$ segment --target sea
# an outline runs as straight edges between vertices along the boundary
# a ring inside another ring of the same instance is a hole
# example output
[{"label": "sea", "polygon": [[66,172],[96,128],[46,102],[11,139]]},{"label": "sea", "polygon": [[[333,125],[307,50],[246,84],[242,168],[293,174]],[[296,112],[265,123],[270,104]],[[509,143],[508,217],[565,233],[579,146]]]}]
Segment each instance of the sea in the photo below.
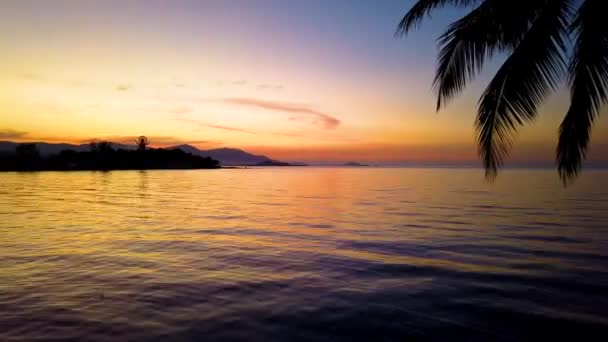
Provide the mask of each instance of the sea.
[{"label": "sea", "polygon": [[565,188],[553,169],[512,169],[502,171],[494,182],[487,182],[481,169],[372,167],[272,167],[264,168],[200,170],[0,173],[0,341],[539,341],[608,341],[608,171],[586,169],[575,183]]}]

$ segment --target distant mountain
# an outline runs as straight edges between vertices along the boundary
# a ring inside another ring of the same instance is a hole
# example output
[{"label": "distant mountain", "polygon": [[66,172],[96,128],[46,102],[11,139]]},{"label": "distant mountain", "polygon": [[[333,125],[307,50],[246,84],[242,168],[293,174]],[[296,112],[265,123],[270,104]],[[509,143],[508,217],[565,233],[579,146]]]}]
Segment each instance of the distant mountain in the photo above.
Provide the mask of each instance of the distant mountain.
[{"label": "distant mountain", "polygon": [[202,151],[194,146],[186,144],[182,144],[182,145],[167,147],[167,149],[180,149],[185,152],[194,154],[198,154]]},{"label": "distant mountain", "polygon": [[[168,149],[179,149],[197,156],[208,157],[219,161],[223,165],[228,165],[251,166],[260,165],[275,166],[281,164],[287,164],[282,162],[273,160],[267,156],[252,154],[242,150],[233,148],[222,148],[206,150],[201,150],[192,145],[184,144],[165,148]],[[42,156],[47,156],[57,154],[63,150],[73,150],[79,152],[90,151],[90,144],[74,144],[35,142]],[[19,143],[7,141],[0,141],[0,154],[14,153],[16,147]],[[112,147],[116,149],[120,149],[133,150],[137,148],[135,145],[128,145],[115,143],[111,143]]]},{"label": "distant mountain", "polygon": [[218,160],[224,165],[243,165],[252,166],[274,161],[268,157],[263,155],[255,155],[239,149],[231,148],[222,148],[206,150],[200,150],[194,146],[185,144],[166,148],[169,149],[180,149],[191,154],[205,157],[209,157],[213,159]]}]

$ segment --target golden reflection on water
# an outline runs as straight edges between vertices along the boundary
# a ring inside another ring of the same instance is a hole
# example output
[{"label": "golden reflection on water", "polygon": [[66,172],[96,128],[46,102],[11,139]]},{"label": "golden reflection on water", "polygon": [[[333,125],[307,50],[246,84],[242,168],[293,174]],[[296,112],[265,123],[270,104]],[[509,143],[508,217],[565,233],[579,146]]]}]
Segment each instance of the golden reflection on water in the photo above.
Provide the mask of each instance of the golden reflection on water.
[{"label": "golden reflection on water", "polygon": [[[399,169],[300,168],[296,169],[261,169],[194,171],[75,172],[67,173],[56,172],[3,174],[2,193],[3,240],[31,246],[34,253],[58,247],[63,254],[83,254],[99,252],[108,243],[121,240],[172,241],[177,238],[206,244],[301,248],[328,247],[323,244],[323,236],[331,235],[332,239],[397,241],[405,239],[428,240],[439,237],[461,236],[465,230],[476,226],[480,235],[496,232],[495,226],[502,224],[515,226],[535,222],[548,225],[544,235],[553,230],[552,224],[558,223],[570,215],[580,215],[579,208],[570,205],[567,198],[598,192],[597,180],[604,181],[606,174],[590,172],[571,188],[563,189],[551,173],[539,171],[506,171],[496,184],[485,184],[479,172],[465,170]],[[221,234],[224,228],[240,229],[242,234]],[[408,225],[429,225],[428,229],[402,229]],[[214,235],[196,234],[196,228],[214,231]],[[504,210],[491,210],[497,206],[503,206]],[[270,231],[274,234],[255,234]]]},{"label": "golden reflection on water", "polygon": [[[29,316],[35,308],[60,307],[84,317],[115,322],[126,311],[143,322],[160,325],[166,317],[159,311],[150,319],[148,306],[186,291],[191,298],[198,298],[184,283],[199,289],[210,284],[241,287],[272,281],[286,284],[287,291],[306,286],[365,292],[396,286],[408,290],[441,287],[440,274],[494,275],[526,277],[553,277],[584,272],[608,272],[608,251],[608,172],[589,171],[572,187],[564,189],[552,171],[509,170],[502,173],[495,184],[485,183],[481,170],[374,168],[262,168],[225,170],[7,173],[0,175],[0,290],[0,304],[8,303]],[[219,290],[211,290],[206,295],[231,303],[231,295]],[[188,319],[187,309],[180,306],[174,316]],[[296,299],[274,298],[275,306]]]}]

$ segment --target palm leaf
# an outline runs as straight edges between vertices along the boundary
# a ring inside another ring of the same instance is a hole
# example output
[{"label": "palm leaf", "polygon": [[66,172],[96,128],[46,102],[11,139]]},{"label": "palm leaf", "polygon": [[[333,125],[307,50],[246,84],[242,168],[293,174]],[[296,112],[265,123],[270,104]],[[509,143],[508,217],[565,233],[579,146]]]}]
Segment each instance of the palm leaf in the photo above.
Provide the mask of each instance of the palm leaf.
[{"label": "palm leaf", "polygon": [[399,24],[395,34],[399,36],[405,35],[413,28],[419,25],[422,20],[425,16],[429,15],[432,10],[448,5],[464,6],[468,6],[476,3],[481,0],[419,0],[402,19]]},{"label": "palm leaf", "polygon": [[439,55],[436,74],[433,85],[438,97],[437,102],[437,111],[446,105],[448,101],[458,94],[475,75],[480,72],[486,58],[490,58],[498,50],[510,50],[519,43],[529,28],[531,23],[537,18],[539,11],[546,5],[546,0],[528,0],[525,5],[515,6],[502,0],[486,0],[478,7],[461,19],[452,24],[439,40],[441,49]]},{"label": "palm leaf", "polygon": [[564,59],[565,49],[564,39],[567,33],[568,18],[570,14],[570,0],[554,0],[545,2],[544,7],[523,38],[499,70],[484,92],[479,102],[476,129],[478,134],[479,152],[486,170],[486,177],[493,179],[506,158],[513,141],[516,126],[535,117],[538,106],[543,103],[549,92],[555,89],[566,68]]},{"label": "palm leaf", "polygon": [[587,151],[592,126],[594,119],[598,114],[601,107],[608,99],[608,26],[604,17],[605,0],[586,0],[580,8],[572,25],[572,30],[576,35],[576,45],[569,69],[570,74],[569,81],[571,89],[571,105],[560,128],[556,162],[560,176],[565,184],[574,179],[579,172]]}]

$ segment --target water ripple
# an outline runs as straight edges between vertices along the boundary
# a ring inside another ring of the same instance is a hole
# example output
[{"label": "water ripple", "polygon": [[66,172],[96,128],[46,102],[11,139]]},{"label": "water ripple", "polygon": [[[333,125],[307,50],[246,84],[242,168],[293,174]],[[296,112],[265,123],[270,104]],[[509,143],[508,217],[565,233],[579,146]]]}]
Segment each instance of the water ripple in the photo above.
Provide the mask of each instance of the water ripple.
[{"label": "water ripple", "polygon": [[506,170],[494,184],[486,184],[479,170],[372,168],[361,169],[303,168],[275,169],[264,168],[242,170],[9,173],[1,175],[0,190],[0,341],[67,340],[108,341],[228,341],[368,341],[435,340],[439,341],[608,340],[608,194],[598,190],[598,184],[608,184],[608,173],[596,170],[565,190],[550,171]]}]

